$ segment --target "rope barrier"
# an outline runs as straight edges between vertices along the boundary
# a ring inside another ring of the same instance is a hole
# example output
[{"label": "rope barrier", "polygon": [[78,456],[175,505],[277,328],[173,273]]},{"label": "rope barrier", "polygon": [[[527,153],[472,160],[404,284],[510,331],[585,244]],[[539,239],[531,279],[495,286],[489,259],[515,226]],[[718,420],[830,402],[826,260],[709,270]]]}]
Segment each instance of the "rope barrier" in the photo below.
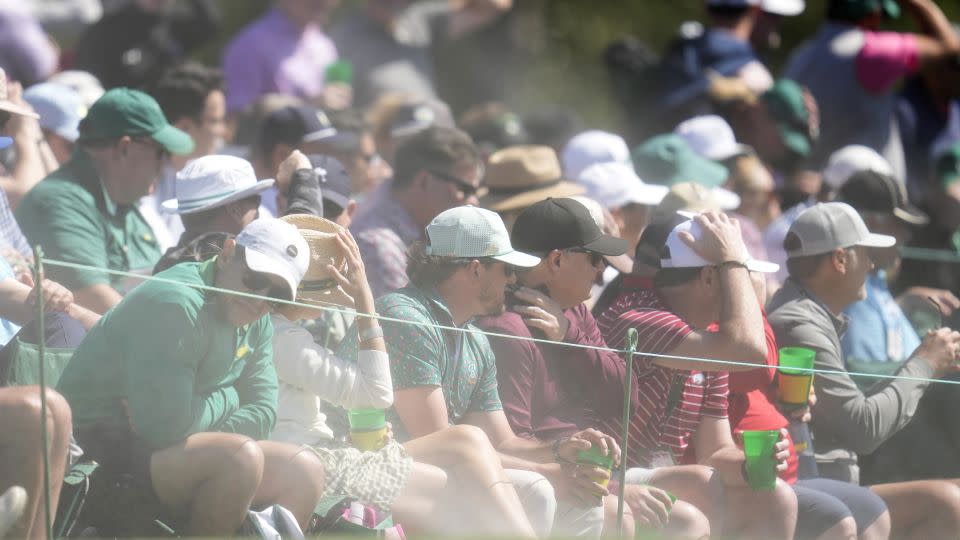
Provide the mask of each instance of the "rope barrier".
[{"label": "rope barrier", "polygon": [[[612,352],[626,356],[630,350],[573,343],[559,342],[546,339],[483,331],[478,329],[416,322],[377,314],[372,315],[355,312],[333,303],[317,300],[306,303],[287,300],[282,300],[255,294],[210,286],[187,283],[156,276],[152,276],[49,259],[44,259],[46,265],[76,269],[91,270],[124,277],[163,282],[217,293],[233,295],[280,304],[331,312],[348,313],[358,317],[366,317],[394,323],[418,326],[446,331],[478,334],[505,339],[509,339],[603,352]],[[795,371],[889,380],[905,380],[921,382],[960,385],[960,380],[948,380],[885,374],[813,368],[790,368]],[[634,351],[638,355],[656,358],[707,363],[719,366],[742,367],[753,369],[777,369],[777,366],[760,365],[748,362],[667,354],[642,351]]]}]

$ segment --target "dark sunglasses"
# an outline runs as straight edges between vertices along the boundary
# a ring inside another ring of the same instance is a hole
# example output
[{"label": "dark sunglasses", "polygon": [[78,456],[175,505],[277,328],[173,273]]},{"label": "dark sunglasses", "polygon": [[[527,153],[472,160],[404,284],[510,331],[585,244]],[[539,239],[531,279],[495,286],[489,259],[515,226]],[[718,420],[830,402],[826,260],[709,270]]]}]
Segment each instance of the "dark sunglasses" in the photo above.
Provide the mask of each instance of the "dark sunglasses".
[{"label": "dark sunglasses", "polygon": [[430,169],[426,172],[428,172],[435,177],[445,182],[453,184],[463,195],[466,198],[477,194],[482,186],[476,186],[460,178],[450,174]]},{"label": "dark sunglasses", "polygon": [[[241,284],[252,293],[259,293],[265,291],[264,296],[277,300],[289,300],[289,294],[287,288],[281,285],[276,285],[271,279],[269,275],[249,269],[246,262],[245,251],[244,247],[238,245],[237,250],[243,269],[241,276]],[[270,302],[271,307],[276,307],[277,302]]]},{"label": "dark sunglasses", "polygon": [[587,254],[590,262],[592,266],[597,266],[602,263],[606,266],[606,260],[602,254],[583,248],[571,248],[566,251]]}]

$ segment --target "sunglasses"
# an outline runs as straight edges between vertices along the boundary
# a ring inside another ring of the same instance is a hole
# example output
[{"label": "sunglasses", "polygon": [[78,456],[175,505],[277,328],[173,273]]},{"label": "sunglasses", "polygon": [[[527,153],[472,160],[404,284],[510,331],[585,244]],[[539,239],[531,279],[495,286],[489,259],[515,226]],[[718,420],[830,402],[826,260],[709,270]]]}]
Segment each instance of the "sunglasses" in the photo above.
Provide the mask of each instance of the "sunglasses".
[{"label": "sunglasses", "polygon": [[[241,283],[250,293],[260,293],[265,291],[264,296],[277,300],[289,300],[289,294],[286,286],[274,284],[269,275],[249,269],[246,262],[245,251],[244,247],[237,245],[238,255],[243,266],[243,271],[241,275]],[[271,307],[276,307],[277,302],[270,302]]]},{"label": "sunglasses", "polygon": [[571,248],[566,251],[587,254],[590,262],[592,266],[597,266],[601,264],[607,265],[603,255],[599,253],[583,248]]},{"label": "sunglasses", "polygon": [[445,182],[453,184],[463,195],[466,198],[477,194],[482,187],[483,186],[476,186],[460,178],[450,174],[430,169],[426,172],[428,172],[433,176]]}]

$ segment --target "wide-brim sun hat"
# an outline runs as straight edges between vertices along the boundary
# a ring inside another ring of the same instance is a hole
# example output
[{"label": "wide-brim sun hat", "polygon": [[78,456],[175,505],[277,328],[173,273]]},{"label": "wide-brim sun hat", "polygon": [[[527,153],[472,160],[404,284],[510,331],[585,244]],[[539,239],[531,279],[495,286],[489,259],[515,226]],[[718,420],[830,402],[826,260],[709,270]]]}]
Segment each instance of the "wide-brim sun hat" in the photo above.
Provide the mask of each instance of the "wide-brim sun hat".
[{"label": "wide-brim sun hat", "polygon": [[487,188],[487,192],[480,202],[482,207],[498,212],[521,210],[549,197],[568,197],[585,193],[586,189],[581,185],[568,181],[563,177],[560,163],[555,151],[551,147],[532,145],[521,145],[506,148],[490,155],[486,169],[485,181]]},{"label": "wide-brim sun hat", "polygon": [[210,210],[262,193],[274,185],[274,179],[257,180],[253,167],[247,160],[233,156],[221,155],[209,155],[190,161],[176,176],[176,187],[177,197],[162,201],[161,206],[167,212],[181,214],[191,214]]},{"label": "wide-brim sun hat", "polygon": [[334,304],[352,307],[354,301],[340,286],[338,282],[328,269],[329,265],[344,273],[347,265],[346,256],[335,237],[344,228],[329,220],[309,214],[289,214],[279,219],[296,227],[310,248],[310,258],[309,265],[297,291],[296,301],[306,303]]}]

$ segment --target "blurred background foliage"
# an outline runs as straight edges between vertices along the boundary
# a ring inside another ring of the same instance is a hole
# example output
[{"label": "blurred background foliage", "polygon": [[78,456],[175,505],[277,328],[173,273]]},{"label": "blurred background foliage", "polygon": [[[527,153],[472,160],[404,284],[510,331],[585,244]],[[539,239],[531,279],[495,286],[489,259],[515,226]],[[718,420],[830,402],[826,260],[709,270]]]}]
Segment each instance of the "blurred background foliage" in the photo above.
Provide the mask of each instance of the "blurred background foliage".
[{"label": "blurred background foliage", "polygon": [[[509,26],[505,35],[510,35],[513,56],[501,58],[511,87],[502,89],[509,104],[522,113],[547,104],[570,107],[577,111],[588,126],[615,129],[620,128],[620,112],[612,97],[602,58],[603,50],[611,41],[626,36],[635,36],[660,53],[675,35],[683,21],[703,20],[704,0],[514,0],[514,10],[499,26]],[[202,60],[218,64],[224,46],[237,31],[269,7],[270,2],[265,0],[219,0],[224,18],[223,31],[199,53]],[[778,50],[769,51],[765,59],[776,75],[791,49],[815,31],[824,13],[827,0],[807,0],[807,10],[800,16],[786,19],[781,29],[782,43]],[[952,20],[960,19],[960,1],[938,2]],[[907,15],[887,25],[892,29],[917,30]],[[361,4],[364,0],[344,0],[336,16]]]}]

